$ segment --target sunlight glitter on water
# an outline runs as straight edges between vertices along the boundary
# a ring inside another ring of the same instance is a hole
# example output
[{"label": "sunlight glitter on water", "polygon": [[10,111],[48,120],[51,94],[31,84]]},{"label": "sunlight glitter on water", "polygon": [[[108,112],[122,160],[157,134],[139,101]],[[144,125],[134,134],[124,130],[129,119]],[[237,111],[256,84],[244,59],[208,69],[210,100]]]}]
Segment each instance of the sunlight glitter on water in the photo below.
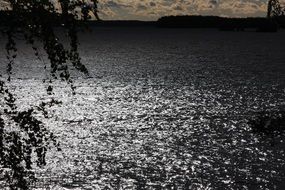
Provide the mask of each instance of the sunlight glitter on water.
[{"label": "sunlight glitter on water", "polygon": [[[284,69],[280,61],[285,56],[278,48],[280,41],[276,35],[273,39],[275,45],[267,42],[264,36],[257,37],[247,33],[240,34],[230,33],[209,33],[185,30],[170,31],[165,29],[162,36],[158,38],[161,33],[153,29],[139,33],[148,32],[149,36],[145,39],[136,33],[125,34],[125,29],[97,31],[98,36],[91,38],[95,43],[90,43],[90,36],[82,37],[82,47],[87,48],[82,52],[83,58],[92,74],[89,78],[80,77],[75,79],[76,95],[72,95],[70,88],[63,82],[54,82],[54,95],[49,96],[45,91],[45,85],[41,79],[46,74],[39,72],[41,67],[34,67],[36,76],[30,77],[27,70],[18,67],[14,73],[23,71],[9,84],[17,96],[20,109],[38,105],[41,100],[56,98],[63,103],[47,109],[49,113],[48,120],[38,115],[57,136],[61,145],[62,151],[50,150],[48,157],[48,166],[37,174],[42,177],[43,185],[71,188],[89,189],[109,187],[115,189],[119,186],[123,188],[135,189],[139,187],[154,189],[158,187],[169,188],[176,186],[183,188],[187,186],[193,189],[217,188],[230,189],[249,189],[260,186],[268,188],[284,179],[282,172],[284,168],[284,150],[277,147],[273,148],[266,141],[262,141],[250,132],[247,121],[254,113],[264,109],[271,110],[284,108]],[[269,68],[268,61],[271,55],[266,54],[270,49],[274,55]],[[233,40],[230,45],[224,42],[229,39]]]}]

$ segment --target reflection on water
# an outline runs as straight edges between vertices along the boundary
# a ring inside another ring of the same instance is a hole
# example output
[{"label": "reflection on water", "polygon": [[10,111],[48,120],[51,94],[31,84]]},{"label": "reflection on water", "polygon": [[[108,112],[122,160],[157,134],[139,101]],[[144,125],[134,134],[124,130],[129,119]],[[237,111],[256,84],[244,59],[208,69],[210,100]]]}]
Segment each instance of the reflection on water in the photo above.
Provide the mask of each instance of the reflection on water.
[{"label": "reflection on water", "polygon": [[[60,82],[55,82],[55,97],[64,103],[49,109],[50,118],[44,120],[51,130],[55,131],[62,146],[62,152],[50,151],[47,167],[38,173],[40,180],[38,184],[69,188],[96,189],[107,187],[115,189],[123,188],[136,189],[143,186],[147,189],[168,189],[172,188],[193,189],[246,189],[267,188],[272,189],[273,185],[280,187],[284,178],[284,143],[277,142],[273,147],[266,139],[261,139],[251,133],[246,120],[260,110],[284,110],[285,67],[282,63],[285,59],[282,46],[284,42],[284,32],[273,34],[239,33],[230,33],[200,30],[138,29],[119,28],[115,29],[101,28],[90,34],[81,35],[82,57],[90,71],[92,77],[86,78],[79,76],[76,80],[77,94],[73,96],[69,88]],[[27,48],[18,62],[26,63],[15,70],[17,78],[11,84],[19,99],[18,103],[23,109],[28,105],[35,105],[44,98],[52,98],[45,93],[41,78],[45,76],[41,72],[41,66],[34,66],[32,74],[28,70],[31,59]]]}]

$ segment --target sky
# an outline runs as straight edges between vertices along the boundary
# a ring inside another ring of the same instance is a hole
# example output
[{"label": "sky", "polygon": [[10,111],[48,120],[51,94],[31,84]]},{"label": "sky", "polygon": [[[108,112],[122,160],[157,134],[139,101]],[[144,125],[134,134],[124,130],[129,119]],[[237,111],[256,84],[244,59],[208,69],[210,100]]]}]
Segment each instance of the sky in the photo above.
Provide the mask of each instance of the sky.
[{"label": "sky", "polygon": [[[157,20],[160,16],[175,15],[212,15],[232,17],[243,17],[262,16],[266,16],[267,4],[267,0],[99,0],[99,14],[102,19],[109,20]],[[285,0],[278,0],[283,4]],[[0,0],[0,7],[2,2],[4,0]]]},{"label": "sky", "polygon": [[100,0],[100,14],[103,19],[118,19],[127,20],[131,19],[144,20],[155,20],[162,16],[173,15],[213,15],[233,17],[241,17],[262,16],[266,16],[267,6],[267,0]]}]

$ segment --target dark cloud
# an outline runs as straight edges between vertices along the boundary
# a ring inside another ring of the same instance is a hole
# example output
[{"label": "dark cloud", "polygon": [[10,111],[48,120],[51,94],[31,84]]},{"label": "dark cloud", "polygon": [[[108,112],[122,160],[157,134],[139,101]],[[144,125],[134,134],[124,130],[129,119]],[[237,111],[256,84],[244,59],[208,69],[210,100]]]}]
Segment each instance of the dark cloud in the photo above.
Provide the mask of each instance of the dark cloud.
[{"label": "dark cloud", "polygon": [[156,5],[156,3],[152,2],[151,2],[148,4],[152,7],[155,7]]},{"label": "dark cloud", "polygon": [[218,0],[210,0],[209,3],[213,5],[218,5]]}]

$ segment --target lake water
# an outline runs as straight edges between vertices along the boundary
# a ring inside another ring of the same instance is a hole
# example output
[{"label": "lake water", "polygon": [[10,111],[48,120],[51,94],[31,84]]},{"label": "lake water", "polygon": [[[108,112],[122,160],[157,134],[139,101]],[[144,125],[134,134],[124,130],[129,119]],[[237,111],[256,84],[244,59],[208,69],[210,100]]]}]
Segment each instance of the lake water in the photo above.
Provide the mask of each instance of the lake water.
[{"label": "lake water", "polygon": [[[49,74],[42,71],[44,63],[32,56],[32,49],[19,41],[19,54],[14,67],[14,74],[9,86],[15,92],[20,109],[38,105],[41,100],[54,97],[64,103],[49,109],[49,119],[41,118],[56,135],[63,150],[59,152],[52,148],[48,154],[46,167],[38,171],[39,186],[55,188],[101,189],[105,188],[116,189],[188,189],[276,189],[284,187],[285,176],[284,143],[280,142],[273,146],[265,139],[261,139],[250,131],[246,121],[258,112],[265,110],[285,110],[285,31],[270,34],[250,32],[222,32],[214,30],[141,28],[100,28],[80,35],[80,49],[82,60],[90,71],[90,77],[74,73],[76,95],[72,95],[70,88],[63,82],[54,81],[54,95],[47,95],[45,91],[46,84],[41,81]],[[6,61],[4,54],[0,54],[1,70],[3,75]],[[1,39],[1,45],[5,41]]]}]

